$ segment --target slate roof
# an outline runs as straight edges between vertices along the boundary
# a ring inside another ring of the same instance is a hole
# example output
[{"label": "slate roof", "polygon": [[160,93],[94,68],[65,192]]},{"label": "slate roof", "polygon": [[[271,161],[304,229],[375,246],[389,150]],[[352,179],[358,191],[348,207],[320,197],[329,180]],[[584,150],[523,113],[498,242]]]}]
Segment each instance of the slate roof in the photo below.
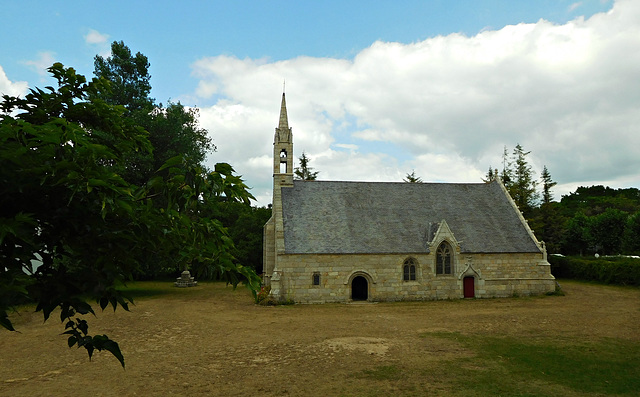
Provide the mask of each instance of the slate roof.
[{"label": "slate roof", "polygon": [[460,246],[462,253],[510,253],[541,252],[498,183],[403,183],[319,181],[294,181],[293,187],[282,187],[282,196],[285,248],[287,254],[428,253],[428,240],[432,239],[438,223],[445,219]]}]

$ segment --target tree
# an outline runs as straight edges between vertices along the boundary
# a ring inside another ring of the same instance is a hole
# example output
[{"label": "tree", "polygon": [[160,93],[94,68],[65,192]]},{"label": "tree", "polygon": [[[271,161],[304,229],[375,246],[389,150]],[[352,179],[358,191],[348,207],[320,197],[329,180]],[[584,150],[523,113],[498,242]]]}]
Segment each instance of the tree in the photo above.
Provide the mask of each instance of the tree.
[{"label": "tree", "polygon": [[617,254],[621,253],[623,235],[627,221],[628,215],[624,212],[613,208],[609,208],[605,212],[594,217],[591,226],[591,234],[596,250],[606,255]]},{"label": "tree", "polygon": [[153,106],[153,101],[149,96],[151,89],[150,76],[148,71],[150,64],[146,56],[138,52],[134,57],[123,41],[114,41],[111,45],[111,56],[106,59],[99,55],[94,58],[94,74],[98,77],[102,77],[111,82],[109,90],[99,92],[101,97],[110,105],[123,105],[128,111],[133,112],[141,110],[150,110]]},{"label": "tree", "polygon": [[183,266],[196,262],[204,264],[203,268],[216,271],[222,278],[235,285],[242,281],[255,291],[259,285],[259,278],[251,269],[241,266],[233,258],[233,245],[226,230],[218,220],[200,217],[203,202],[222,198],[248,203],[252,196],[229,164],[218,163],[214,171],[207,172],[186,162],[180,155],[171,159],[147,181],[138,187],[119,175],[129,153],[150,151],[151,147],[145,130],[127,115],[125,107],[111,105],[102,98],[109,89],[105,79],[88,80],[58,63],[48,69],[58,81],[58,88],[34,89],[23,99],[4,95],[0,107],[0,194],[0,325],[10,330],[15,330],[6,312],[16,303],[33,300],[46,321],[57,307],[71,346],[84,347],[91,358],[95,350],[108,350],[124,365],[124,358],[117,343],[104,335],[89,336],[87,321],[80,316],[95,312],[89,302],[93,300],[101,309],[122,307],[125,311],[132,300],[118,290],[147,261],[149,252],[157,252]]},{"label": "tree", "polygon": [[[127,310],[128,300],[116,288],[137,266],[128,253],[134,248],[133,241],[146,238],[145,225],[136,217],[138,193],[114,171],[113,164],[117,163],[124,147],[142,149],[149,147],[142,131],[122,119],[122,109],[112,107],[101,101],[87,102],[88,95],[107,88],[99,81],[88,82],[71,69],[64,69],[61,64],[55,64],[49,70],[58,81],[58,89],[33,90],[23,99],[4,95],[2,105],[0,169],[3,186],[0,200],[0,255],[3,265],[0,269],[1,294],[0,321],[6,329],[15,330],[6,313],[12,303],[30,299],[37,303],[36,311],[42,311],[46,321],[56,307],[61,309],[60,318],[65,324],[69,346],[77,345],[85,348],[90,357],[95,350],[109,350],[124,366],[124,360],[117,344],[104,335],[89,336],[87,322],[77,316],[94,312],[85,297],[93,298],[103,310],[109,303],[115,310],[118,305]],[[123,140],[121,145],[107,146],[97,143],[92,134],[96,131],[106,132]],[[31,262],[40,264],[35,270]]]},{"label": "tree", "polygon": [[543,199],[538,211],[535,211],[538,219],[534,220],[534,223],[539,223],[539,227],[535,229],[539,238],[545,241],[548,252],[558,252],[560,247],[560,243],[562,231],[562,219],[558,211],[558,203],[553,202],[553,196],[551,192],[551,188],[556,185],[556,182],[552,181],[551,176],[546,166],[544,166],[541,176],[543,187]]},{"label": "tree", "polygon": [[252,207],[236,202],[227,203],[225,202],[218,205],[209,207],[211,211],[211,216],[219,219],[228,230],[236,249],[233,254],[242,265],[252,267],[259,275],[263,270],[263,240],[264,226],[271,216],[271,209],[262,207]]},{"label": "tree", "polygon": [[493,169],[491,165],[490,165],[486,175],[485,174],[485,178],[481,179],[486,183],[489,183],[495,180],[499,177],[497,168],[495,169]]},{"label": "tree", "polygon": [[313,168],[310,167],[309,164],[311,160],[310,158],[306,156],[304,150],[300,158],[299,157],[300,166],[295,168],[294,175],[295,179],[300,180],[312,181],[317,179],[318,171],[312,172]]},{"label": "tree", "polygon": [[[261,280],[252,269],[239,263],[235,257],[236,249],[225,225],[206,210],[220,202],[232,203],[237,202],[247,206],[254,197],[248,192],[248,188],[228,163],[217,163],[212,171],[206,171],[198,167],[189,166],[184,157],[177,156],[169,160],[147,184],[149,190],[148,197],[162,196],[165,206],[159,209],[159,226],[157,232],[161,231],[159,244],[155,246],[161,260],[181,271],[191,269],[200,278],[223,280],[235,286],[242,281],[254,294],[261,284]],[[168,173],[161,172],[166,169]]]},{"label": "tree", "polygon": [[591,244],[592,238],[590,233],[591,229],[591,220],[582,212],[577,212],[574,217],[568,220],[566,234],[563,243],[563,251],[567,254],[573,254],[577,253],[581,256],[585,254]]},{"label": "tree", "polygon": [[569,194],[562,197],[561,202],[563,209],[567,215],[571,216],[578,211],[582,211],[588,216],[598,215],[603,212],[608,208],[615,208],[628,213],[633,213],[640,210],[640,190],[636,188],[616,189],[600,185],[588,187],[578,187],[575,192]]},{"label": "tree", "polygon": [[178,155],[186,157],[191,164],[202,166],[208,152],[215,149],[207,130],[200,127],[198,122],[199,112],[197,108],[187,108],[179,102],[175,103],[169,102],[166,107],[159,106],[154,109],[147,120],[142,121],[149,133],[149,139],[153,147],[153,169],[156,170],[169,159]]},{"label": "tree", "polygon": [[153,151],[147,152],[134,151],[126,155],[125,168],[122,172],[123,177],[133,183],[139,184],[145,181],[169,159],[178,155],[187,158],[186,165],[202,167],[208,151],[215,150],[207,131],[198,125],[198,109],[183,106],[180,102],[176,103],[169,102],[165,108],[162,104],[156,104],[155,100],[149,96],[151,87],[148,69],[150,65],[147,57],[139,52],[133,57],[131,51],[122,41],[114,41],[111,46],[112,55],[106,59],[98,55],[94,62],[94,75],[109,81],[110,90],[101,92],[97,95],[109,104],[125,106],[129,117],[149,132],[149,139]]},{"label": "tree", "polygon": [[550,190],[558,183],[553,181],[552,181],[550,173],[545,165],[541,174],[541,176],[543,187],[543,197],[542,204],[550,204],[553,200],[553,195]]},{"label": "tree", "polygon": [[511,168],[512,165],[506,145],[505,145],[503,149],[502,159],[503,167],[501,172],[500,177],[505,187],[509,189],[512,183],[512,176],[513,172]]},{"label": "tree", "polygon": [[415,170],[412,170],[412,172],[407,174],[403,181],[409,183],[423,183],[422,179],[418,176],[415,174]]},{"label": "tree", "polygon": [[639,211],[628,217],[627,222],[624,233],[623,240],[623,251],[628,254],[633,254],[637,255],[640,254],[640,211]]},{"label": "tree", "polygon": [[525,152],[520,144],[517,144],[513,152],[513,161],[514,167],[512,171],[513,176],[511,182],[507,188],[511,196],[522,212],[527,216],[536,205],[537,197],[536,187],[537,183],[533,177],[534,173],[531,167],[527,162],[526,157],[531,152]]},{"label": "tree", "polygon": [[566,230],[565,226],[568,221],[561,215],[559,210],[560,204],[556,202],[552,202],[547,204],[543,203],[540,207],[533,210],[528,221],[530,226],[534,231],[537,238],[545,242],[547,251],[551,253],[561,253],[562,243]]}]

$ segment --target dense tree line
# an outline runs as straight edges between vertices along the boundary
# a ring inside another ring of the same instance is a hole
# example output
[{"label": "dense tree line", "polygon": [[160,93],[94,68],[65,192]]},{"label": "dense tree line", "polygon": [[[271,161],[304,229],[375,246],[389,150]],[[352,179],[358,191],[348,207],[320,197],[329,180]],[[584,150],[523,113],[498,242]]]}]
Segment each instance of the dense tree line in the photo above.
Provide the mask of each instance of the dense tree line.
[{"label": "dense tree line", "polygon": [[133,56],[123,42],[113,42],[111,58],[96,57],[96,77],[90,80],[56,62],[49,70],[58,86],[33,89],[23,98],[4,95],[0,104],[0,284],[0,325],[9,330],[15,330],[7,312],[18,302],[33,301],[46,320],[58,308],[69,346],[84,347],[90,356],[97,350],[108,350],[124,365],[124,358],[117,343],[104,335],[90,335],[84,315],[94,312],[92,301],[103,310],[107,307],[127,309],[131,300],[120,291],[122,284],[135,277],[167,269],[192,269],[198,276],[220,278],[236,285],[243,281],[255,292],[261,281],[251,267],[243,266],[236,256],[238,251],[220,215],[222,206],[249,208],[250,194],[247,187],[229,164],[219,163],[209,170],[203,166],[204,156],[212,147],[206,131],[198,127],[196,111],[171,103],[165,107],[151,99],[147,59],[139,53]]},{"label": "dense tree line", "polygon": [[559,202],[554,200],[552,188],[557,184],[552,180],[550,171],[544,166],[538,181],[535,177],[535,173],[525,157],[529,154],[518,143],[510,156],[506,146],[503,153],[502,172],[490,166],[484,181],[488,182],[500,178],[539,239],[545,242],[549,252],[570,255],[600,254],[604,255],[627,254],[640,254],[640,192],[637,188],[615,189],[602,186],[580,187],[574,192],[561,198]]},{"label": "dense tree line", "polygon": [[[558,202],[551,203],[546,211],[551,217],[556,225],[555,239],[555,243],[558,248],[555,252],[570,255],[598,254],[603,255],[630,254],[640,254],[640,191],[636,188],[617,189],[601,186],[580,187],[574,192],[565,196]],[[536,225],[534,217],[534,231]]]}]

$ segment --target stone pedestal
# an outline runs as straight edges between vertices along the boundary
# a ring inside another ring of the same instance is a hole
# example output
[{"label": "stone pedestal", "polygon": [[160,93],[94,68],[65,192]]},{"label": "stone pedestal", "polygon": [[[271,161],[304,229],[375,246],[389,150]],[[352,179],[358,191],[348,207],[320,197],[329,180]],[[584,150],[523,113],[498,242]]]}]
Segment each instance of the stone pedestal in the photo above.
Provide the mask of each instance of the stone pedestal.
[{"label": "stone pedestal", "polygon": [[280,300],[281,296],[281,284],[280,279],[281,281],[281,276],[280,272],[276,270],[272,273],[270,285],[271,287],[270,296],[276,300]]},{"label": "stone pedestal", "polygon": [[194,277],[191,276],[189,271],[187,270],[186,270],[181,273],[181,276],[177,278],[176,282],[173,284],[177,287],[192,287],[197,285],[197,281],[194,280]]}]

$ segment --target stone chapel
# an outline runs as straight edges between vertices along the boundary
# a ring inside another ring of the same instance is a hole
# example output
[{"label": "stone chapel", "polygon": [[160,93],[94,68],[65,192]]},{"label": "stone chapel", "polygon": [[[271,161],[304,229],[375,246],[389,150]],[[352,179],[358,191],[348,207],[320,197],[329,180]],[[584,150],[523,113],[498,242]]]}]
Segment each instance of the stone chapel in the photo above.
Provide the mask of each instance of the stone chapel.
[{"label": "stone chapel", "polygon": [[275,130],[273,153],[273,193],[272,216],[264,228],[264,285],[270,285],[273,299],[307,303],[418,300],[521,296],[547,293],[555,291],[555,279],[551,273],[544,245],[538,241],[500,180],[489,183],[434,183],[315,181],[293,180],[293,136],[288,120],[285,97],[283,92],[278,126]]}]

